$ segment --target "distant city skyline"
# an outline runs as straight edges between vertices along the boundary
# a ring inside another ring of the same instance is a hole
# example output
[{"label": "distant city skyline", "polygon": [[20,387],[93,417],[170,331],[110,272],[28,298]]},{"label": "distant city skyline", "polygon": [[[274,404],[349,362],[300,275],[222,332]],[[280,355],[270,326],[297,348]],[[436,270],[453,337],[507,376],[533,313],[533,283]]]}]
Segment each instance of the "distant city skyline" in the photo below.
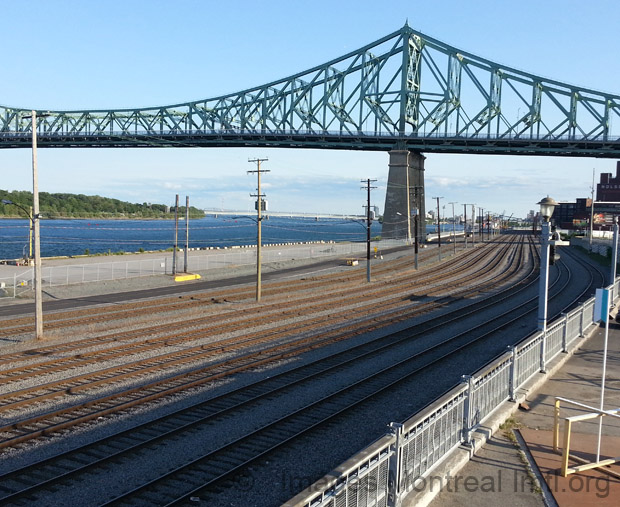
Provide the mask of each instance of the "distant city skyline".
[{"label": "distant city skyline", "polygon": [[[616,33],[620,7],[615,1],[593,0],[586,8],[576,0],[539,2],[525,0],[508,8],[491,1],[464,3],[450,0],[433,4],[396,0],[383,7],[369,1],[318,2],[309,5],[285,2],[219,4],[186,0],[175,2],[110,0],[104,3],[35,0],[3,4],[4,25],[3,79],[0,83],[0,104],[13,107],[61,110],[160,106],[217,96],[264,84],[329,61],[399,29],[405,23],[430,36],[493,61],[564,82],[620,94]],[[268,158],[263,187],[273,211],[362,214],[365,199],[358,180],[365,178],[377,179],[371,200],[383,212],[388,169],[388,153],[281,149],[188,149],[147,148],[141,149],[39,149],[40,190],[105,196],[132,202],[173,203],[175,193],[190,196],[192,205],[203,208],[253,209],[254,178],[247,174],[250,158]],[[600,173],[614,173],[617,161],[606,159],[514,156],[428,155],[425,164],[427,208],[432,208],[431,195],[444,195],[447,202],[470,203],[499,214],[524,217],[547,193],[560,202],[590,196],[593,168],[598,182]],[[30,150],[0,150],[0,189],[31,190]]]}]

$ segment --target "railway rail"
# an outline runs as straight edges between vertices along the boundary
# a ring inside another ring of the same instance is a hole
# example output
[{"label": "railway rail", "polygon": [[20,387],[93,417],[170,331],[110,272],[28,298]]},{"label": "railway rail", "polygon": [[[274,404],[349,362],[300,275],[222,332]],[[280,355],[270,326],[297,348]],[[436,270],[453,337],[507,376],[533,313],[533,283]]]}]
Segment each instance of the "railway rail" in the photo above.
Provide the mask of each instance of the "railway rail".
[{"label": "railway rail", "polygon": [[[68,328],[105,321],[108,328],[114,320],[122,320],[129,317],[135,320],[143,316],[150,317],[155,312],[177,312],[181,310],[191,310],[206,303],[230,303],[246,301],[254,296],[254,290],[246,286],[241,287],[227,288],[225,293],[197,291],[186,296],[167,297],[129,302],[113,306],[107,305],[73,311],[56,312],[46,315],[46,329]],[[320,287],[327,281],[332,285],[352,286],[358,284],[361,267],[351,272],[317,276],[292,282],[280,282],[267,284],[264,289],[266,296],[275,297],[292,288],[299,294]],[[407,256],[388,263],[380,263],[373,267],[373,278],[379,278],[385,274],[410,275],[413,269],[413,260]],[[32,317],[21,317],[3,321],[4,325],[0,329],[0,337],[33,332]],[[437,264],[421,272],[423,279],[429,282],[442,280],[444,272],[449,272],[453,263],[463,263],[460,257],[441,264]],[[420,256],[427,259],[436,256],[431,251],[424,251]]]},{"label": "railway rail", "polygon": [[[0,478],[0,500],[4,503],[18,502],[32,497],[38,491],[57,488],[88,470],[109,466],[109,460],[131,459],[131,453],[150,446],[157,446],[174,435],[181,436],[201,425],[210,425],[218,418],[281,392],[287,392],[302,383],[315,382],[318,376],[332,374],[361,360],[419,340],[423,337],[462,322],[497,304],[503,297],[506,307],[511,299],[515,301],[506,312],[475,326],[467,332],[456,334],[422,348],[396,365],[381,369],[295,411],[264,426],[251,435],[244,435],[177,469],[171,474],[154,479],[112,499],[113,503],[148,503],[189,502],[191,496],[205,496],[205,483],[200,481],[189,487],[191,476],[209,474],[218,487],[276,448],[286,445],[293,436],[315,431],[328,421],[343,417],[365,400],[378,396],[398,383],[408,382],[414,376],[478,343],[482,343],[516,321],[535,311],[535,304],[530,296],[517,303],[518,299],[536,284],[537,266],[533,246],[531,240],[507,252],[499,244],[487,249],[498,255],[489,257],[489,267],[502,256],[512,268],[508,271],[500,263],[497,271],[489,271],[494,281],[487,280],[472,288],[456,288],[458,284],[471,285],[473,275],[461,269],[462,278],[446,277],[450,282],[450,291],[438,285],[432,288],[436,306],[444,306],[457,297],[466,302],[455,315],[434,319],[427,308],[426,320],[396,333],[389,333],[362,344],[353,345],[340,353],[332,355],[212,399],[207,402],[95,443],[91,447],[79,449],[13,472]],[[570,280],[570,271],[562,265],[551,285],[551,297],[559,297]],[[62,427],[49,422],[54,418],[48,415],[47,426],[35,429],[33,436],[57,433]],[[254,368],[271,358],[258,356],[248,357],[247,368]],[[286,354],[300,354],[306,346],[292,341],[293,346]],[[385,314],[384,325],[403,309],[396,307],[395,311]],[[404,321],[420,315],[413,312],[401,316]],[[482,298],[479,292],[492,289],[493,295]],[[22,421],[22,429],[39,423]],[[13,445],[17,443],[14,435],[5,440]],[[100,456],[101,462],[89,459],[84,456]],[[0,432],[6,436],[11,429],[5,426]],[[512,280],[515,285],[498,289]],[[373,322],[370,326],[381,327],[381,323]],[[178,484],[178,480],[186,484],[182,489]],[[467,302],[475,293],[479,297]],[[96,417],[106,414],[100,409]],[[208,377],[208,373],[201,372],[203,379]],[[307,345],[316,349],[317,343]],[[274,441],[274,433],[281,437]]]},{"label": "railway rail", "polygon": [[[124,391],[83,403],[77,406],[52,411],[21,421],[14,421],[0,428],[0,434],[4,437],[0,442],[0,446],[9,446],[43,434],[51,427],[57,430],[71,425],[66,415],[73,412],[80,414],[76,422],[84,422],[87,418],[84,413],[87,406],[93,417],[101,416],[99,408],[103,403],[108,414],[110,403],[116,398],[125,397],[117,403],[124,408],[137,402],[148,389],[159,390],[163,393],[176,392],[184,387],[212,381],[223,375],[228,375],[272,361],[300,353],[306,350],[338,340],[343,340],[368,329],[367,323],[360,331],[359,326],[346,325],[349,329],[337,328],[330,332],[324,332],[320,340],[308,334],[309,325],[306,320],[294,327],[286,325],[278,331],[294,337],[296,331],[303,330],[303,336],[269,347],[256,350],[222,361],[141,385],[137,388]],[[0,396],[0,406],[5,412],[53,398],[72,397],[81,392],[93,389],[105,383],[115,383],[133,376],[140,376],[163,369],[164,364],[169,370],[189,361],[193,363],[204,357],[209,358],[260,343],[272,343],[277,331],[270,329],[253,336],[228,338],[210,345],[200,345],[154,358],[122,365],[44,384],[12,391]],[[373,327],[391,324],[397,319],[402,320],[444,304],[444,299],[420,304],[397,316],[392,313],[386,313],[384,302],[382,316],[374,318]],[[323,326],[325,318],[321,316],[312,320],[314,325]],[[73,368],[81,358],[79,353],[66,367]],[[6,380],[10,380],[20,369],[9,369]],[[174,340],[168,336],[158,342],[167,346]],[[505,277],[513,274],[509,272],[494,281],[495,284],[502,283]],[[497,252],[491,259],[492,263],[505,252]],[[44,365],[55,370],[54,360]],[[41,378],[43,370],[36,368],[37,378]],[[468,294],[476,288],[468,287]],[[153,347],[153,342],[149,340],[147,345]],[[118,354],[118,348],[114,347],[114,354]],[[151,400],[156,393],[146,399]]]}]

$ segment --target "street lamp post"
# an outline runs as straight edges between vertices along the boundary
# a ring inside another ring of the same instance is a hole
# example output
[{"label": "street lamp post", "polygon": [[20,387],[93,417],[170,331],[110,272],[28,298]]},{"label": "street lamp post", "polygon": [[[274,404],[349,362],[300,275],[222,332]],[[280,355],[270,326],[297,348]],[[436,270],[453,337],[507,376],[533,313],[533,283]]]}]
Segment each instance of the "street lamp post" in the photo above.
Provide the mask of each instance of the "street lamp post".
[{"label": "street lamp post", "polygon": [[551,231],[550,219],[553,213],[554,209],[558,204],[555,200],[547,196],[538,203],[540,206],[540,214],[542,218],[541,231],[541,246],[540,265],[538,318],[538,329],[546,333],[547,319],[548,274],[549,256],[549,243]]}]

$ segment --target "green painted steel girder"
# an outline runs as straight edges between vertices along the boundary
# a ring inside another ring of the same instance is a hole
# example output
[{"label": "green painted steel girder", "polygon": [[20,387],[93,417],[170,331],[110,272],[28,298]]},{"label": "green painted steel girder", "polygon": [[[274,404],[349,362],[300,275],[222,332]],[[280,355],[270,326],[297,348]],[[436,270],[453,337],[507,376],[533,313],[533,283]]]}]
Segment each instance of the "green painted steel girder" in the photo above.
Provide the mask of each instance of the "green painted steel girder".
[{"label": "green painted steel girder", "polygon": [[[402,29],[323,65],[265,85],[209,99],[153,108],[73,111],[43,111],[38,123],[38,142],[40,147],[130,147],[253,146],[375,150],[406,149],[443,153],[483,153],[607,157],[620,158],[620,96],[577,87],[519,71],[460,50],[416,31],[405,25]],[[0,148],[29,147],[31,136],[30,109],[0,107]]]}]

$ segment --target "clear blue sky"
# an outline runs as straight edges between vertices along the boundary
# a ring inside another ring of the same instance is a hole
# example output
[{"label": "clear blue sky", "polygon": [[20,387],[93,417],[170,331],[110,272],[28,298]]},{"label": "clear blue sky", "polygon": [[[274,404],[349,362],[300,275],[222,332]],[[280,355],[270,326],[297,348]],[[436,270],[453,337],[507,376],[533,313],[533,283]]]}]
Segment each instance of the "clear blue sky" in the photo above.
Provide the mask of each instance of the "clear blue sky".
[{"label": "clear blue sky", "polygon": [[[411,27],[461,49],[516,68],[562,81],[620,94],[620,3],[616,0],[522,0],[518,2],[479,1],[322,1],[306,2],[107,0],[101,3],[82,0],[2,1],[3,34],[0,88],[0,105],[57,110],[157,106],[207,98],[263,84],[323,63],[399,29],[407,19]],[[361,213],[365,197],[358,180],[370,177],[379,181],[372,197],[383,211],[389,157],[384,153],[271,149],[43,149],[39,150],[40,191],[96,194],[136,202],[173,203],[174,194],[189,195],[194,206],[251,209],[256,177],[245,174],[252,167],[247,158],[266,157],[264,187],[271,210]],[[445,201],[476,203],[489,211],[524,216],[547,193],[560,201],[589,196],[593,172],[615,172],[615,161],[582,158],[428,155],[426,163],[427,209],[433,205],[429,197],[441,194]],[[31,190],[30,150],[0,150],[0,189]]]}]

